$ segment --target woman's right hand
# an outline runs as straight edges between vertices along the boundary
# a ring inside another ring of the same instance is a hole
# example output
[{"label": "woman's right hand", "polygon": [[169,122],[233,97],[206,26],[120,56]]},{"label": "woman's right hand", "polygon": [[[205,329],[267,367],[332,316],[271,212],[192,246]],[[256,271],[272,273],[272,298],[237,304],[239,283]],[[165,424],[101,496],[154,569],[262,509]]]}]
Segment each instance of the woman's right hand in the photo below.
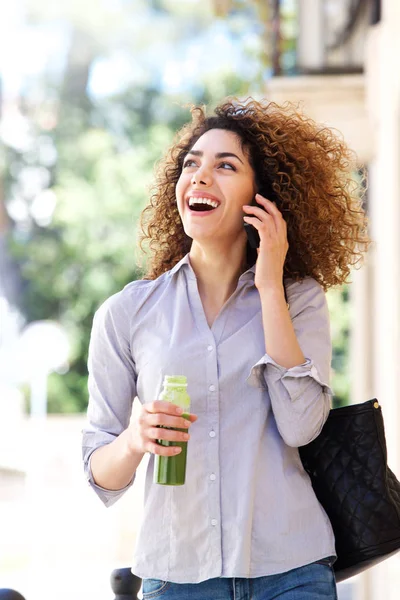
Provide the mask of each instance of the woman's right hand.
[{"label": "woman's right hand", "polygon": [[161,439],[176,442],[185,442],[189,440],[190,436],[187,432],[178,431],[165,428],[188,429],[192,423],[197,420],[197,416],[193,414],[182,416],[183,410],[170,402],[162,401],[157,400],[153,402],[141,405],[139,415],[132,419],[128,429],[128,443],[132,452],[139,453],[149,452],[164,456],[173,456],[181,453],[181,448],[177,446],[164,446],[156,442]]}]

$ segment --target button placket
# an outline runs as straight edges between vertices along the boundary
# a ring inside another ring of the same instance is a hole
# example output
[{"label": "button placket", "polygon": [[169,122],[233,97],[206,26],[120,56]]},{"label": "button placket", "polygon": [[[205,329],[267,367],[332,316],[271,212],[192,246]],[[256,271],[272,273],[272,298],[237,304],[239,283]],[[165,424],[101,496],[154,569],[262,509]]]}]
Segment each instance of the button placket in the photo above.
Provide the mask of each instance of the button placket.
[{"label": "button placket", "polygon": [[[197,281],[194,276],[193,278],[187,278],[187,287],[196,327],[200,334],[199,338],[203,340],[202,353],[206,369],[205,378],[203,382],[204,421],[202,422],[205,447],[204,459],[205,479],[209,484],[209,492],[207,496],[207,506],[204,525],[208,524],[208,529],[210,545],[210,559],[216,577],[222,572],[222,533],[220,525],[221,517],[220,480],[219,476],[220,468],[219,445],[218,440],[220,412],[219,401],[219,389],[218,342],[223,330],[226,314],[218,315],[211,329],[208,325],[198,290]],[[215,480],[209,479],[210,475],[215,475]],[[209,389],[211,385],[215,388],[213,392]],[[215,524],[211,524],[212,519]]]},{"label": "button placket", "polygon": [[207,378],[205,384],[205,392],[207,395],[207,418],[209,442],[207,450],[207,478],[209,483],[208,504],[209,531],[212,542],[215,565],[221,560],[222,543],[220,523],[221,508],[220,501],[220,483],[218,478],[219,468],[219,446],[217,433],[219,432],[219,393],[218,370],[218,358],[217,343],[214,328],[211,333],[215,335],[206,348]]}]

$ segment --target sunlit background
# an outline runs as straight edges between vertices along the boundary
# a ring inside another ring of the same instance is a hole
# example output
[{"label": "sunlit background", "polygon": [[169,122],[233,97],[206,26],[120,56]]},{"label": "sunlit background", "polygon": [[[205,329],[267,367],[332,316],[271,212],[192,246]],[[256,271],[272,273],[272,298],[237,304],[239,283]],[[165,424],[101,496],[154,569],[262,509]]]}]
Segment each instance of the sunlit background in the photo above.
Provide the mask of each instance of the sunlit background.
[{"label": "sunlit background", "polygon": [[[80,456],[80,435],[87,403],[87,349],[94,310],[109,296],[141,275],[137,245],[137,218],[148,200],[155,164],[171,142],[175,131],[188,119],[190,103],[206,103],[212,107],[226,95],[265,97],[283,104],[285,100],[297,102],[316,120],[336,128],[358,155],[360,164],[369,170],[369,186],[366,201],[374,244],[364,267],[353,274],[351,283],[328,293],[333,342],[332,381],[337,406],[378,396],[384,409],[391,468],[399,475],[400,457],[399,369],[400,201],[400,73],[398,68],[400,12],[398,0],[75,0],[56,3],[45,0],[13,0],[0,6],[0,581],[0,588],[15,588],[29,600],[79,599],[112,600],[109,575],[114,568],[129,565],[141,511],[142,478],[113,508],[106,510],[84,482]],[[397,556],[360,577],[339,585],[340,600],[393,600],[399,588],[400,563]]]}]

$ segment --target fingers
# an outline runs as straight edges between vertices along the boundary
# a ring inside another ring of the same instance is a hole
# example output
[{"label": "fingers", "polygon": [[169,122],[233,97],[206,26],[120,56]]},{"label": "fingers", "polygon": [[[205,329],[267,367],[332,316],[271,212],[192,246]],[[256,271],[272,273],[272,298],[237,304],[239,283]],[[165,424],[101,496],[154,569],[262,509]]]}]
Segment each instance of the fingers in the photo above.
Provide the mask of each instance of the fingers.
[{"label": "fingers", "polygon": [[271,223],[274,223],[274,219],[272,215],[267,212],[263,209],[259,207],[247,205],[246,205],[242,207],[244,211],[250,214],[247,216],[253,216],[260,220],[261,221],[266,220],[270,220]]},{"label": "fingers", "polygon": [[193,423],[198,419],[197,415],[191,413],[189,414],[185,413],[187,414],[185,415],[187,419],[191,421],[191,423]]},{"label": "fingers", "polygon": [[277,207],[275,203],[263,197],[264,196],[257,195],[256,200],[265,207],[265,208],[273,217],[277,232],[286,238],[287,236],[287,224],[281,212]]},{"label": "fingers", "polygon": [[180,453],[181,449],[178,443],[186,442],[190,439],[190,435],[185,431],[178,431],[175,429],[168,429],[164,427],[150,427],[147,431],[147,435],[148,437],[146,445],[146,450],[155,454],[166,456],[172,456]]},{"label": "fingers", "polygon": [[287,228],[286,223],[279,211],[272,202],[258,195],[257,196],[257,201],[261,202],[261,197],[265,210],[260,207],[243,205],[243,210],[248,214],[244,217],[244,221],[249,224],[253,225],[258,232],[262,241],[274,244],[285,246],[287,245]]},{"label": "fingers", "polygon": [[[143,405],[141,414],[138,421],[138,425],[140,432],[140,436],[144,450],[151,453],[164,456],[173,456],[180,453],[181,449],[178,444],[189,441],[190,437],[186,430],[197,420],[197,415],[185,413],[182,417],[182,410],[171,402],[155,401],[154,402]],[[161,443],[157,443],[159,439]]]},{"label": "fingers", "polygon": [[263,206],[270,213],[274,216],[279,218],[279,217],[283,219],[281,211],[277,208],[275,203],[266,198],[259,194],[258,195],[257,193],[255,197],[257,202]]},{"label": "fingers", "polygon": [[150,428],[148,431],[149,438],[153,440],[164,440],[174,442],[186,442],[190,439],[190,435],[185,431],[178,431],[174,429],[160,428]]},{"label": "fingers", "polygon": [[197,415],[188,415],[189,418],[186,418],[187,415],[179,417],[174,415],[163,413],[148,413],[146,416],[146,420],[147,424],[154,427],[161,426],[166,427],[170,427],[182,429],[186,429],[190,427],[192,423],[197,419]]},{"label": "fingers", "polygon": [[182,408],[176,405],[171,402],[157,400],[152,402],[145,405],[145,410],[150,413],[161,413],[175,415],[180,415],[184,412]]},{"label": "fingers", "polygon": [[259,220],[273,224],[278,232],[286,232],[287,229],[286,222],[283,217],[282,214],[273,202],[257,193],[255,197],[260,206],[247,205],[243,206],[243,210],[248,213],[256,216]]},{"label": "fingers", "polygon": [[182,449],[180,446],[166,446],[159,444],[155,441],[152,441],[148,443],[146,450],[147,451],[156,455],[165,456],[174,456],[181,453]]}]

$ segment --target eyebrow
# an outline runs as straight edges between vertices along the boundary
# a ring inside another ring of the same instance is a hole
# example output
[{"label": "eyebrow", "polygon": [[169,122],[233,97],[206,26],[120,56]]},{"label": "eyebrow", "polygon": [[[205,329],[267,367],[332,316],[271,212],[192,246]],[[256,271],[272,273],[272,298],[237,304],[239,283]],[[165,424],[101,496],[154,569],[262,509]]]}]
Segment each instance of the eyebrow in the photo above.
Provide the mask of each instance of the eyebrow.
[{"label": "eyebrow", "polygon": [[[236,154],[228,152],[220,152],[215,154],[216,159],[217,158],[221,158],[232,157],[237,158],[243,165],[244,163],[243,162]],[[201,157],[204,153],[201,151],[190,150],[186,153]]]}]

